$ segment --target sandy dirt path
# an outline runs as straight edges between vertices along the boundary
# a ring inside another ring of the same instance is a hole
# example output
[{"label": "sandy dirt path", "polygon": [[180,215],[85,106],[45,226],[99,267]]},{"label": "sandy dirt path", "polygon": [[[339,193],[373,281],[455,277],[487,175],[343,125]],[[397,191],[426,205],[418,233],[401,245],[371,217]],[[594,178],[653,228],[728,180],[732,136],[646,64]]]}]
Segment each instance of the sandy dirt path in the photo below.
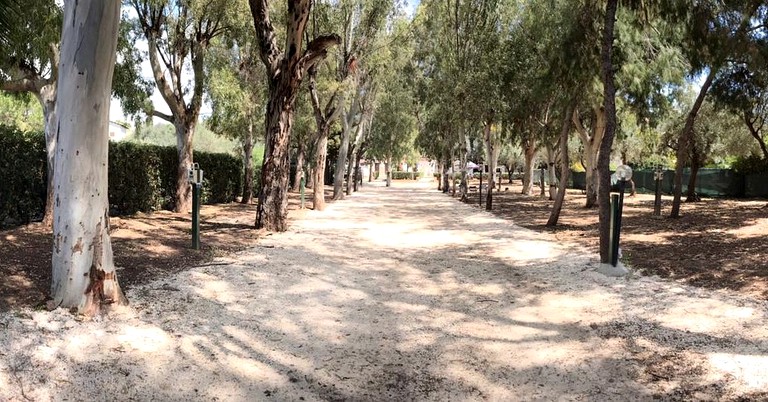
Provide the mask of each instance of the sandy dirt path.
[{"label": "sandy dirt path", "polygon": [[596,259],[575,245],[556,244],[550,236],[526,230],[435,191],[429,182],[364,187],[363,191],[318,213],[311,211],[292,225],[291,232],[270,235],[252,249],[129,291],[131,307],[105,318],[83,322],[62,311],[18,311],[0,316],[0,400],[206,400],[229,401],[278,400],[537,400],[768,399],[768,335],[765,302],[721,292],[712,292],[650,277],[609,278],[595,272]]}]

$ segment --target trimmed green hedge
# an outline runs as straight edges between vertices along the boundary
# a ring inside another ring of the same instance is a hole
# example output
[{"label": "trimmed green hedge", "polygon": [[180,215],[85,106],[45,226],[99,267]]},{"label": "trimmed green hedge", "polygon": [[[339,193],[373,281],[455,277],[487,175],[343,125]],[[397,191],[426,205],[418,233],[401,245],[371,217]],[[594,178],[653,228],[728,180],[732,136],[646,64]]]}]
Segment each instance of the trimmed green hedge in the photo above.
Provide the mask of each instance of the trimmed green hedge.
[{"label": "trimmed green hedge", "polygon": [[421,177],[422,176],[422,172],[411,172],[395,171],[393,172],[392,173],[392,179],[395,180],[415,180]]},{"label": "trimmed green hedge", "polygon": [[[175,186],[177,163],[177,152],[175,147],[165,147],[124,142],[114,143],[109,144],[109,192],[110,213],[114,215],[132,214],[172,208],[175,203]],[[0,227],[22,223],[41,218],[44,210],[46,190],[46,161],[44,137],[42,133],[22,133],[10,128],[0,126],[0,175],[4,182],[0,189]],[[204,171],[202,202],[207,204],[233,202],[242,192],[243,170],[240,158],[227,154],[218,154],[195,152],[194,158]]]},{"label": "trimmed green hedge", "polygon": [[[109,193],[111,214],[133,214],[137,212],[148,212],[160,209],[172,209],[175,204],[175,193],[177,162],[178,158],[176,148],[123,142],[110,143],[109,178]],[[200,152],[194,152],[194,159],[205,173],[201,200],[203,204],[225,203],[234,201],[242,192],[242,161],[237,157],[227,154],[219,154]]]},{"label": "trimmed green hedge", "polygon": [[0,227],[10,224],[26,223],[41,218],[44,211],[47,186],[47,173],[44,135],[40,132],[26,133],[5,126],[0,126],[0,179],[2,183],[0,187]]}]

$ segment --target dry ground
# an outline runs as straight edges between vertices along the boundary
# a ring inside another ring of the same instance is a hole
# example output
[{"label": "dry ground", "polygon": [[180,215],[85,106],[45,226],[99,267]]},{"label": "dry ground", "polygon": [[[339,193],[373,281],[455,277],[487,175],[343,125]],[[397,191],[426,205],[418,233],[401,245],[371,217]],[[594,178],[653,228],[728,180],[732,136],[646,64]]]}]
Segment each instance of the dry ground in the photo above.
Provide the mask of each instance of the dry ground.
[{"label": "dry ground", "polygon": [[66,312],[19,309],[0,315],[0,400],[198,400],[241,401],[264,400],[444,401],[489,400],[631,401],[642,400],[765,400],[768,396],[768,327],[768,303],[729,290],[715,291],[654,277],[609,278],[595,272],[595,254],[573,242],[558,241],[555,234],[532,231],[436,192],[430,183],[410,183],[397,183],[395,188],[370,187],[321,213],[312,211],[294,222],[289,232],[261,237],[252,248],[133,287],[127,294],[133,305],[108,316],[84,322]]},{"label": "dry ground", "polygon": [[[194,250],[191,246],[191,214],[174,213],[169,211],[159,211],[152,214],[139,214],[128,217],[111,217],[110,227],[116,264],[119,268],[119,281],[125,290],[200,264],[213,258],[253,246],[256,240],[265,233],[253,230],[255,218],[255,205],[232,204],[204,205],[201,209],[201,250]],[[51,277],[51,264],[52,244],[50,230],[38,223],[0,232],[0,312],[14,308],[35,307],[42,308],[48,296]],[[303,214],[299,209],[300,202],[297,194],[291,194],[289,205],[291,219],[300,218]]]},{"label": "dry ground", "polygon": [[[764,240],[768,232],[768,200],[741,200],[704,198],[701,202],[682,204],[680,219],[672,219],[668,217],[672,201],[672,196],[663,196],[662,217],[653,216],[654,194],[639,194],[634,197],[626,196],[622,226],[621,243],[625,264],[647,275],[657,275],[682,281],[709,289],[729,289],[768,300],[768,243]],[[597,253],[598,239],[597,209],[584,209],[585,197],[580,190],[569,190],[558,226],[554,228],[545,227],[553,202],[539,195],[541,188],[535,187],[535,197],[519,194],[522,188],[519,179],[512,184],[504,183],[500,191],[493,194],[493,214],[508,219],[526,228],[553,233],[559,241],[579,243]],[[468,203],[478,205],[478,192],[472,192]]]}]

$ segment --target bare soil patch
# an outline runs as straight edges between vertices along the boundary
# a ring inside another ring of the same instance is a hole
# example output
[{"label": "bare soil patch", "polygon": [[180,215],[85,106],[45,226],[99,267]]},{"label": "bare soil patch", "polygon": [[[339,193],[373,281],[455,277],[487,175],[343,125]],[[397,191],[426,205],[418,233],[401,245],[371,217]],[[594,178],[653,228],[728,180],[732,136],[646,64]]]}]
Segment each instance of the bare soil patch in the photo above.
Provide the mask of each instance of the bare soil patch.
[{"label": "bare soil patch", "polygon": [[308,211],[285,232],[262,237],[247,249],[128,289],[131,306],[85,321],[61,309],[46,311],[20,309],[0,315],[0,400],[152,400],[461,401],[556,400],[560,401],[765,400],[768,395],[768,327],[768,302],[726,290],[716,291],[635,273],[625,278],[610,278],[596,272],[596,254],[574,242],[556,241],[560,233],[535,232],[436,192],[430,183],[398,183],[389,188],[371,186],[345,201],[332,203],[325,212]]},{"label": "bare soil patch", "polygon": [[[231,204],[205,205],[201,209],[201,250],[193,250],[191,242],[191,213],[175,213],[168,211],[160,211],[150,214],[141,213],[134,216],[112,217],[109,222],[119,281],[124,290],[176,273],[184,269],[204,263],[215,257],[241,250],[253,245],[264,233],[254,229],[256,211],[254,204],[229,203]],[[27,307],[42,308],[50,294],[52,242],[50,230],[38,223],[28,225],[0,232],[0,279],[0,312]],[[289,203],[290,219],[301,218],[299,194],[291,193]],[[311,202],[307,202],[305,207],[311,207]]]},{"label": "bare soil patch", "polygon": [[[621,245],[625,264],[646,274],[679,280],[708,289],[729,289],[768,300],[768,243],[764,240],[768,231],[768,201],[749,199],[742,200],[705,198],[700,202],[682,204],[680,219],[672,219],[668,217],[672,202],[672,196],[663,195],[661,218],[653,216],[654,194],[638,194],[632,198],[626,193],[622,224]],[[521,226],[539,231],[553,233],[559,241],[577,243],[598,253],[598,222],[597,209],[584,209],[585,197],[580,190],[568,190],[566,199],[557,228],[545,227],[553,202],[546,196],[540,196],[540,187],[534,187],[535,196],[520,195],[522,188],[520,181],[515,180],[513,184],[503,183],[500,191],[493,194],[493,214],[508,219]],[[468,203],[478,206],[479,196],[476,191],[471,193]]]}]

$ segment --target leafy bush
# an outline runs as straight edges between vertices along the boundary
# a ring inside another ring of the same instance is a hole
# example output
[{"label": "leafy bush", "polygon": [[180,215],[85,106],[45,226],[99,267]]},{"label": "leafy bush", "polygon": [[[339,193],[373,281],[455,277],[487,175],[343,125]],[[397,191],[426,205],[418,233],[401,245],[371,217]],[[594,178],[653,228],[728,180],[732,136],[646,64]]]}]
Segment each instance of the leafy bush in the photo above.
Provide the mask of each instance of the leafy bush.
[{"label": "leafy bush", "polygon": [[33,220],[41,218],[44,210],[47,187],[47,174],[45,144],[44,134],[40,132],[25,133],[9,127],[0,126],[0,177],[2,181],[0,188],[0,226],[11,224],[27,223]]},{"label": "leafy bush", "polygon": [[[125,142],[109,144],[109,195],[110,213],[115,215],[154,211],[160,209],[171,209],[175,203],[177,156],[176,148]],[[4,180],[0,190],[0,227],[28,222],[41,218],[44,210],[47,180],[45,144],[44,134],[39,132],[25,133],[0,125],[0,176]],[[242,193],[243,168],[240,158],[227,154],[195,152],[194,158],[204,171],[202,203],[222,203],[231,202]],[[260,178],[257,169],[256,179]]]},{"label": "leafy bush", "polygon": [[392,179],[395,180],[415,180],[421,177],[423,173],[421,172],[408,172],[398,171],[394,171],[390,174],[392,174]]},{"label": "leafy bush", "polygon": [[140,145],[135,143],[125,142],[110,143],[109,156],[109,187],[108,191],[111,214],[134,214],[140,211],[147,212],[160,209],[165,203],[163,197],[163,184],[161,180],[161,147]]},{"label": "leafy bush", "polygon": [[756,155],[751,155],[744,158],[740,158],[735,161],[732,166],[733,170],[738,173],[746,175],[764,173],[768,173],[768,160]]}]

